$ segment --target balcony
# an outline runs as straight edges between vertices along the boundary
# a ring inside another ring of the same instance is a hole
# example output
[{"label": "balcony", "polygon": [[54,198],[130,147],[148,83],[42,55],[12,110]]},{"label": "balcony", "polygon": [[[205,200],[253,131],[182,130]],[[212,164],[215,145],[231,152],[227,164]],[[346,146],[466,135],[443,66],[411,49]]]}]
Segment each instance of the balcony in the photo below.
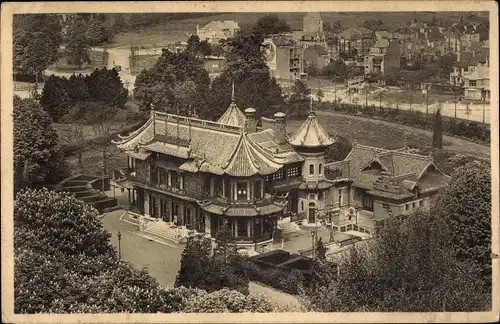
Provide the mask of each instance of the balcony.
[{"label": "balcony", "polygon": [[225,197],[221,197],[219,196],[211,198],[207,198],[209,199],[214,203],[221,206],[233,205],[248,206],[254,206],[258,207],[263,206],[267,206],[274,203],[274,201],[279,200],[273,195],[269,194],[265,194],[265,196],[266,197],[247,200],[237,200],[229,199]]},{"label": "balcony", "polygon": [[159,184],[152,182],[146,178],[130,175],[129,174],[128,180],[141,187],[154,190],[159,191],[178,196],[181,196],[185,198],[189,198],[193,200],[201,200],[206,198],[208,196],[204,193],[191,191],[174,187],[169,186],[165,184]]}]

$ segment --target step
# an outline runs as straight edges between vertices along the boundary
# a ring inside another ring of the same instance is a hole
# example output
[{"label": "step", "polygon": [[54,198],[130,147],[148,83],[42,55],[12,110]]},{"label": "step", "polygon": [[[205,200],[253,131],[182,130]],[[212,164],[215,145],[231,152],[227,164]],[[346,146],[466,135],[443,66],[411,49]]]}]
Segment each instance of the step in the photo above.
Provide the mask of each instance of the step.
[{"label": "step", "polygon": [[169,228],[169,224],[162,222],[156,222],[151,224],[144,229],[144,232],[153,235],[157,236],[161,238],[172,242],[177,243],[179,242],[180,238],[177,237],[178,231],[175,229]]}]

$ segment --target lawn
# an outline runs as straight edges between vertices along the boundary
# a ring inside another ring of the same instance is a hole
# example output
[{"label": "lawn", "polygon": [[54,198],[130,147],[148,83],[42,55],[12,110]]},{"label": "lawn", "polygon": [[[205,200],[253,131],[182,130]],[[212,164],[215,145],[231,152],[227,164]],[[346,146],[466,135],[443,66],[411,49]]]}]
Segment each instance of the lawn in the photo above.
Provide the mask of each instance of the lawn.
[{"label": "lawn", "polygon": [[97,68],[101,68],[107,66],[109,54],[101,51],[90,51],[89,54],[91,62],[90,64],[85,63],[79,70],[76,65],[68,64],[67,57],[64,53],[62,49],[60,52],[60,57],[57,62],[56,62],[47,69],[59,72],[90,72]]},{"label": "lawn", "polygon": [[[187,33],[195,33],[197,25],[202,26],[211,21],[218,20],[234,20],[238,22],[241,27],[245,25],[253,24],[261,17],[267,14],[263,12],[239,12],[237,13],[224,13],[214,14],[210,16],[179,20],[173,20],[163,24],[128,32],[121,33],[115,36],[114,42],[111,46],[116,47],[129,46],[132,44],[136,46],[146,46],[161,47],[171,42],[184,41],[188,38]],[[365,20],[372,19],[382,20],[391,29],[407,24],[410,20],[414,18],[414,12],[324,12],[320,14],[325,22],[340,21],[343,26],[350,27],[360,26]],[[303,21],[304,13],[291,12],[293,13],[275,13],[280,18],[286,20],[293,30],[301,30]],[[419,14],[419,19],[424,20],[430,20],[436,14],[423,12]],[[449,13],[439,15],[455,17],[459,15],[454,13]]]}]

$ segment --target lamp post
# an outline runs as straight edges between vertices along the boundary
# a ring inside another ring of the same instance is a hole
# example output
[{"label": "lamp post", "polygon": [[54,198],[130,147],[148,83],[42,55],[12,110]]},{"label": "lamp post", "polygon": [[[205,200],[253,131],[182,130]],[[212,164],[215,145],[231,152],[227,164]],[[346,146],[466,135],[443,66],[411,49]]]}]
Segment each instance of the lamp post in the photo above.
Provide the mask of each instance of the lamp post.
[{"label": "lamp post", "polygon": [[121,261],[121,233],[118,229],[117,238],[118,236],[118,249],[119,261]]}]

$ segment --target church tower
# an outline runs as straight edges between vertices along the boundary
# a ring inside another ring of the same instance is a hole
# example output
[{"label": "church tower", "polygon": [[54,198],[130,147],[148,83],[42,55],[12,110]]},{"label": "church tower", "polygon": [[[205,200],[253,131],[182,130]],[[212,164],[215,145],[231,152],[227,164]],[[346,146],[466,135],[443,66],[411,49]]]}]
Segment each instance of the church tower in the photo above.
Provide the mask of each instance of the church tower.
[{"label": "church tower", "polygon": [[311,33],[316,34],[323,33],[323,21],[319,12],[315,13],[306,13],[306,14],[303,19],[303,32],[306,33]]}]

